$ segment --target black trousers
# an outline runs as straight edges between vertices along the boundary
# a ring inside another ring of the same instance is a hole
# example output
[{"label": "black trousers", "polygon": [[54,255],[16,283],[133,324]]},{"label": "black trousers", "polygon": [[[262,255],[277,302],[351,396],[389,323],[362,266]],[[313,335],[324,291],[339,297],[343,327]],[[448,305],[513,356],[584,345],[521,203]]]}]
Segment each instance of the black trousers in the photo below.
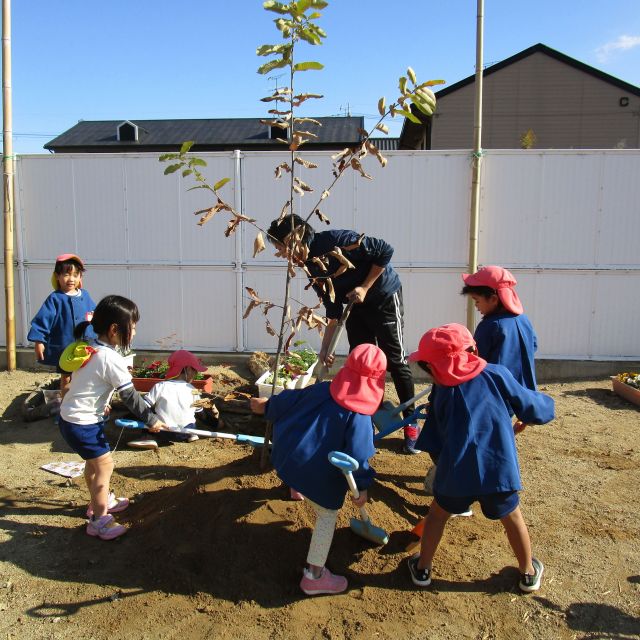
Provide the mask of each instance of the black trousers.
[{"label": "black trousers", "polygon": [[[350,350],[361,344],[367,343],[377,345],[385,354],[387,358],[387,368],[393,380],[400,403],[407,401],[415,395],[413,378],[406,359],[403,343],[404,313],[401,287],[397,292],[387,298],[380,306],[372,307],[366,304],[366,297],[364,303],[354,305],[346,322],[346,328]],[[411,414],[414,409],[413,405],[404,412],[405,417]]]}]

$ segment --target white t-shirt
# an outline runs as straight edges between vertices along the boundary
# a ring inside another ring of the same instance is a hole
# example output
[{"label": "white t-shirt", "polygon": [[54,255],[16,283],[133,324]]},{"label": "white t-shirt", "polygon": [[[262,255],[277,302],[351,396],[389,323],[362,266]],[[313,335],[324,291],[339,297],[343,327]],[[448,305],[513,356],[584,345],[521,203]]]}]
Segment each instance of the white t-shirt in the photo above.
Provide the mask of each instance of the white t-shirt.
[{"label": "white t-shirt", "polygon": [[114,391],[123,389],[132,386],[132,376],[126,365],[125,359],[112,347],[96,341],[91,345],[98,350],[83,366],[72,374],[70,387],[62,402],[60,412],[63,419],[71,423],[82,425],[88,425],[93,424],[103,419],[106,408]]},{"label": "white t-shirt", "polygon": [[194,423],[196,409],[192,404],[201,397],[196,388],[192,385],[183,380],[167,380],[155,384],[145,397],[145,401],[158,417],[170,428],[183,428],[190,424]]}]

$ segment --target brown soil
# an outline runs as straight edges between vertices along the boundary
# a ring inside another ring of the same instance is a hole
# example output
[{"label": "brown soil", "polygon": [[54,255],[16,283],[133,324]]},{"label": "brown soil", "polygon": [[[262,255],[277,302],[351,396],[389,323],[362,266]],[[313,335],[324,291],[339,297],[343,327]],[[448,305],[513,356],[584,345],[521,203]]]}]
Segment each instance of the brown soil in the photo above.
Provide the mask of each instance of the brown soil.
[{"label": "brown soil", "polygon": [[[291,502],[273,471],[260,472],[258,451],[229,441],[202,439],[194,443],[163,446],[156,452],[127,449],[125,442],[134,435],[125,431],[115,453],[116,469],[111,485],[118,495],[130,495],[135,503],[118,519],[130,526],[127,536],[109,543],[85,536],[83,522],[88,493],[79,478],[72,482],[40,470],[39,465],[56,460],[76,460],[50,419],[22,423],[18,407],[30,389],[50,376],[23,371],[0,374],[0,442],[3,451],[0,480],[0,635],[7,638],[306,638],[375,640],[389,638],[640,638],[640,484],[639,409],[612,394],[610,380],[547,385],[543,388],[556,399],[557,418],[550,426],[530,427],[518,437],[524,485],[522,503],[536,552],[547,566],[542,591],[528,596],[519,594],[514,561],[500,526],[477,515],[450,521],[438,553],[433,586],[423,591],[413,587],[407,572],[404,549],[431,499],[424,495],[422,481],[428,465],[426,455],[399,456],[399,437],[386,438],[372,462],[380,480],[371,492],[370,514],[375,523],[390,532],[390,542],[382,548],[373,547],[348,529],[354,510],[349,503],[342,509],[328,565],[349,578],[349,591],[341,596],[308,598],[297,589],[314,519],[306,504]],[[222,412],[228,429],[259,434],[263,423],[236,411]],[[218,391],[224,394],[245,380],[230,369],[218,369]],[[113,447],[120,430],[108,427]]]}]

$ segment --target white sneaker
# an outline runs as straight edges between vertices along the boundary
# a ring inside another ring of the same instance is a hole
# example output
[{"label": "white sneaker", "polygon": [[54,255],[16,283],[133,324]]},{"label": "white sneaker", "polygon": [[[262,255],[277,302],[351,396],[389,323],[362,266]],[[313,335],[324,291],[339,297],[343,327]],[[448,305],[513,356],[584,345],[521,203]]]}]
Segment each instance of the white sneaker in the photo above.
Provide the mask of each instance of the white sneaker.
[{"label": "white sneaker", "polygon": [[452,518],[457,517],[469,517],[473,516],[473,512],[470,508],[469,510],[456,514],[452,514],[451,516]]},{"label": "white sneaker", "polygon": [[143,439],[139,440],[133,440],[128,442],[127,445],[132,448],[139,449],[158,449],[158,444],[155,440],[151,439]]}]

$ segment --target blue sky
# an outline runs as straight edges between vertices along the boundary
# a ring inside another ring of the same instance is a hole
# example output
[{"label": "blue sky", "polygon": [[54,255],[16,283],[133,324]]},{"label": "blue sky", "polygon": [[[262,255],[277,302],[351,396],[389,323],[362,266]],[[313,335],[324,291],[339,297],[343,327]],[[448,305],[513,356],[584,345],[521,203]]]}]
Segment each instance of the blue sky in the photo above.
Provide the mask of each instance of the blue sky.
[{"label": "blue sky", "polygon": [[[276,71],[267,78],[255,72],[264,59],[254,55],[258,45],[280,41],[272,21],[275,15],[262,9],[262,0],[193,0],[186,2],[163,0],[43,0],[13,1],[12,25],[14,148],[15,153],[40,153],[43,144],[81,120],[243,117],[263,117],[267,108],[258,99],[287,80]],[[411,65],[421,80],[441,78],[451,84],[474,73],[475,52],[476,0],[417,0],[410,2],[371,0],[330,0],[320,23],[329,36],[321,47],[304,46],[300,58],[323,62],[325,71],[301,73],[299,89],[323,94],[325,98],[307,109],[306,115],[375,115],[378,97],[385,94],[388,100],[396,97],[397,78]],[[539,42],[632,84],[640,85],[640,0],[564,0],[485,0],[485,64],[497,62]],[[397,136],[401,122],[390,129]]]}]

